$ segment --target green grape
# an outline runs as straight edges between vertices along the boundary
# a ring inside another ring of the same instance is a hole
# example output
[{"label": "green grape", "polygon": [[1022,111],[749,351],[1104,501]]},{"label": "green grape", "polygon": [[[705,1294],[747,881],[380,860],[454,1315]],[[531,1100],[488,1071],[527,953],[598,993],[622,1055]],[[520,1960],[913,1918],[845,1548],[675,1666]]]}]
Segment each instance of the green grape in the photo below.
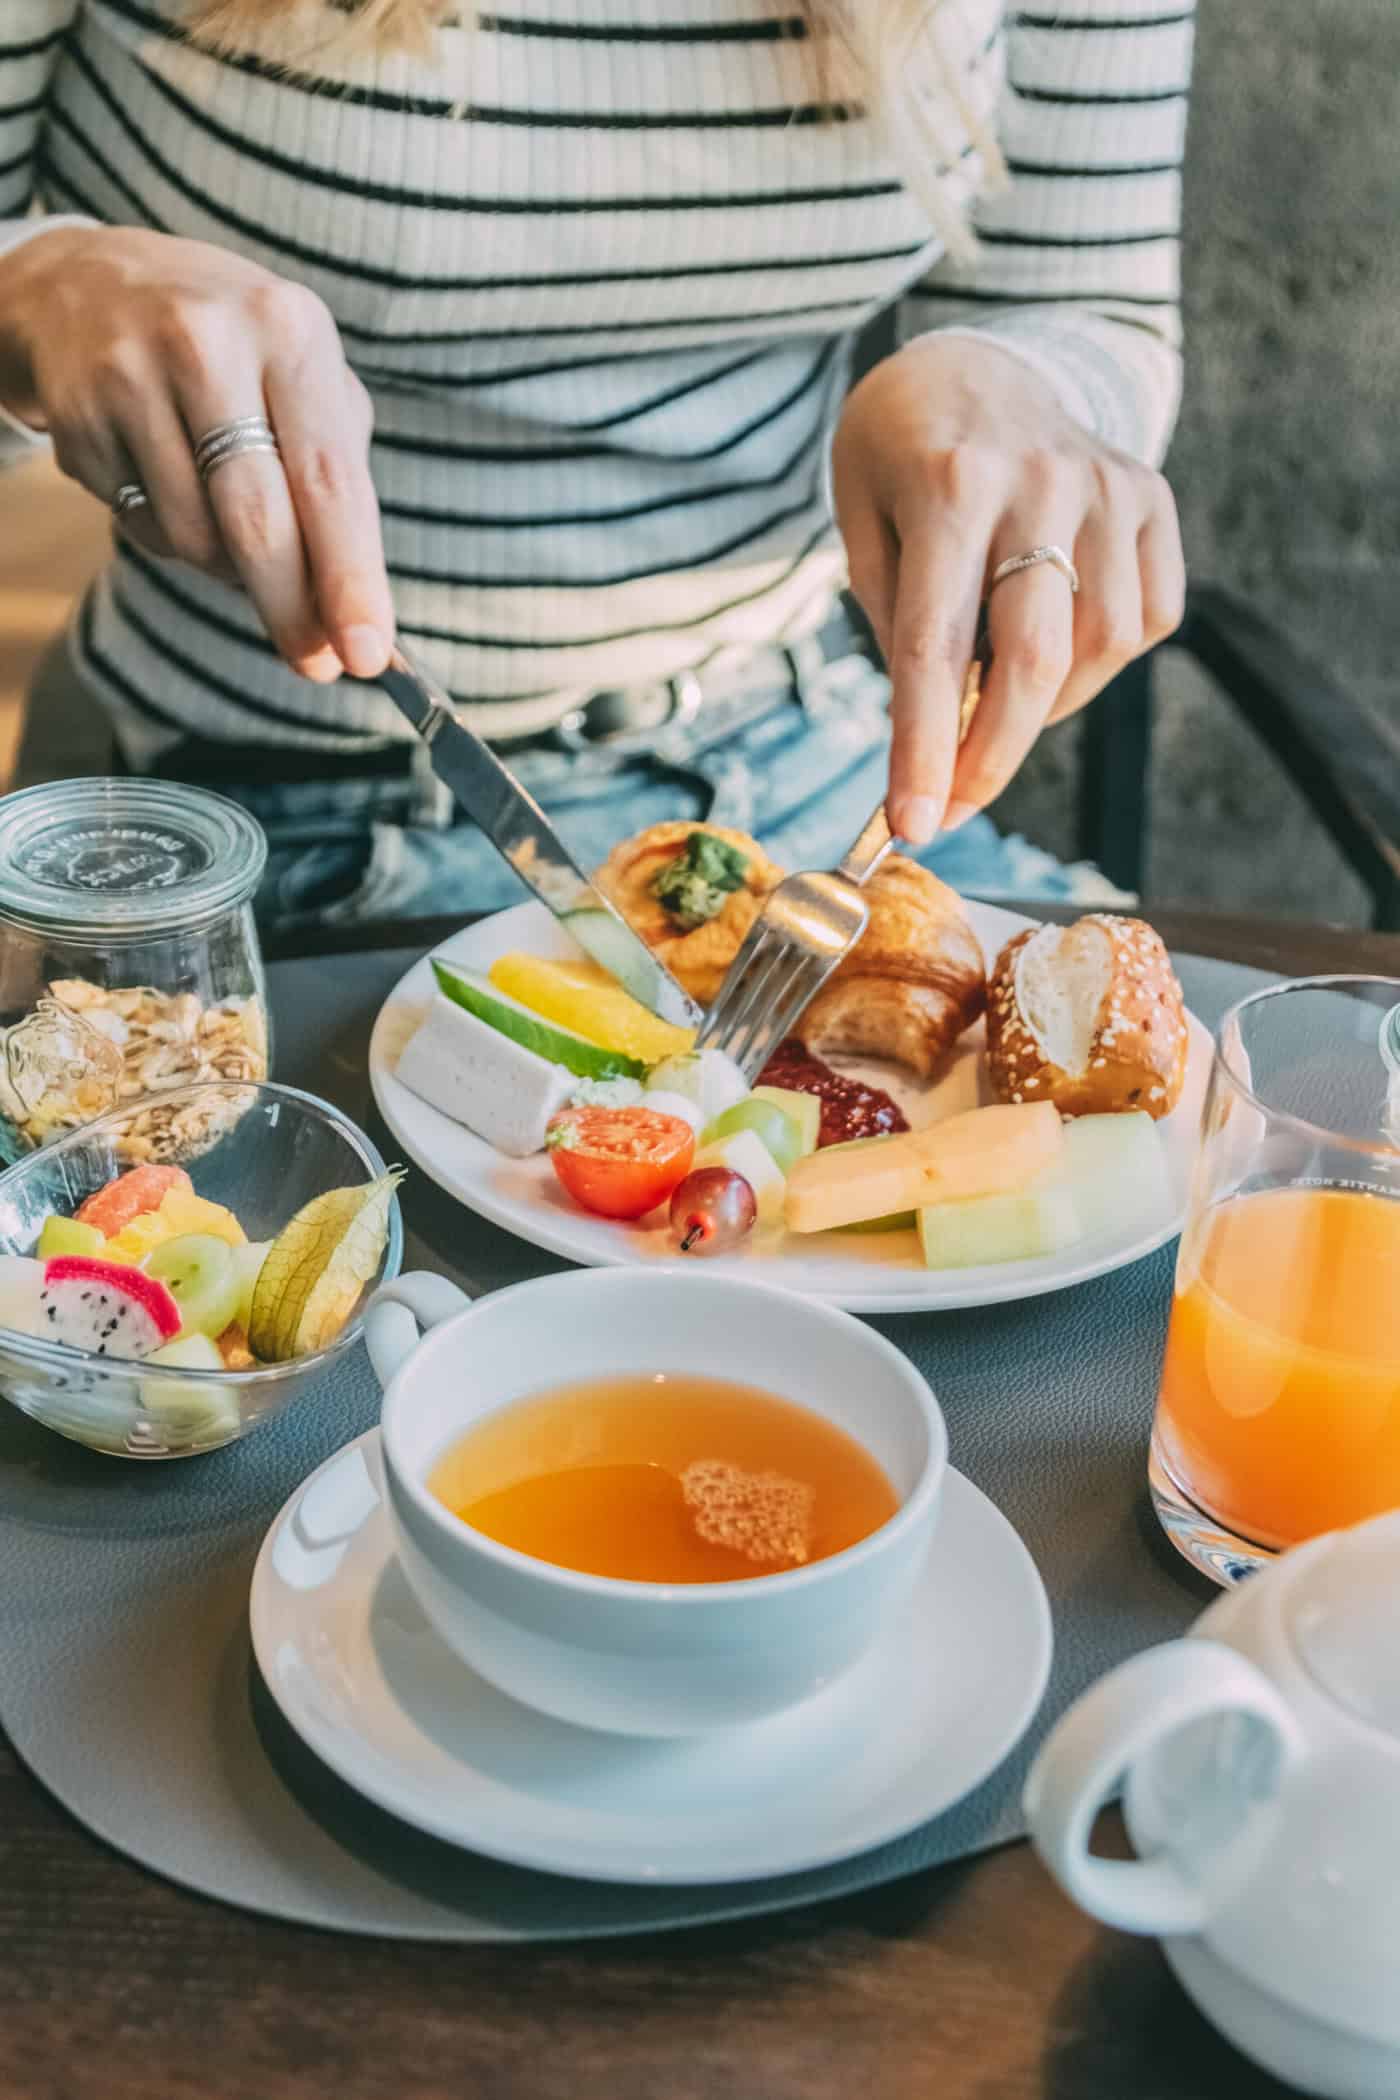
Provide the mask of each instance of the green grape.
[{"label": "green grape", "polygon": [[724,1110],[702,1132],[699,1150],[744,1130],[751,1130],[759,1137],[781,1173],[786,1177],[805,1150],[803,1133],[794,1119],[774,1103],[751,1096]]}]

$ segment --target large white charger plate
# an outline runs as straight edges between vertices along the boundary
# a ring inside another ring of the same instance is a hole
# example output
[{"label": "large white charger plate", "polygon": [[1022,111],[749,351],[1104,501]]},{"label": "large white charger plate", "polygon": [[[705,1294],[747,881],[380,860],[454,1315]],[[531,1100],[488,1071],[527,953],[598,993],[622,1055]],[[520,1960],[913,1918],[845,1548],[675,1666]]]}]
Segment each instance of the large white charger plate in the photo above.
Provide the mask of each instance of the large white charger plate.
[{"label": "large white charger plate", "polygon": [[[1024,1299],[1084,1282],[1145,1257],[1176,1235],[1184,1219],[1212,1048],[1209,1032],[1191,1016],[1188,1070],[1181,1102],[1158,1126],[1166,1156],[1171,1200],[1161,1210],[1140,1212],[1124,1230],[1080,1242],[1063,1253],[1022,1262],[943,1271],[925,1270],[912,1232],[766,1237],[738,1256],[710,1259],[708,1268],[743,1274],[862,1313],[946,1310]],[[425,1174],[474,1212],[540,1248],[590,1267],[675,1259],[666,1224],[623,1224],[594,1217],[575,1207],[562,1192],[547,1157],[511,1160],[413,1094],[395,1075],[396,1061],[435,993],[427,957],[406,973],[378,1015],[370,1046],[370,1076],[377,1107],[399,1144]],[[948,1068],[930,1085],[892,1067],[863,1061],[835,1060],[845,1070],[886,1088],[917,1127],[990,1100],[980,1024],[965,1036]],[[484,971],[507,952],[524,951],[557,959],[580,954],[542,905],[527,903],[483,919],[434,951],[445,959]],[[1018,915],[973,901],[967,911],[990,962],[1007,940],[1033,922]]]},{"label": "large white charger plate", "polygon": [[960,1474],[949,1470],[931,1553],[917,1588],[854,1671],[797,1709],[716,1735],[669,1742],[603,1735],[558,1722],[515,1703],[472,1672],[435,1635],[401,1575],[379,1490],[378,1430],[371,1430],[333,1456],[297,1488],[268,1531],[255,1568],[249,1604],[253,1645],[267,1687],[292,1728],[344,1781],[384,1809],[436,1837],[510,1864],[607,1883],[695,1885],[747,1881],[818,1869],[897,1839],[948,1809],[987,1778],[1023,1735],[1043,1697],[1053,1647],[1049,1607],[1039,1575],[1018,1535],[991,1502]]}]

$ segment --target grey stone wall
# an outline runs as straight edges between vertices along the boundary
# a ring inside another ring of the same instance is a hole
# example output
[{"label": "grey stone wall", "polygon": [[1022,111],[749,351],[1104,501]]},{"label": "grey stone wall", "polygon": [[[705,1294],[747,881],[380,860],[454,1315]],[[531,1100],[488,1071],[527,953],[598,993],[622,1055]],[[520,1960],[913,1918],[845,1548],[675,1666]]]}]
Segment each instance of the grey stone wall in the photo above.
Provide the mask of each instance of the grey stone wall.
[{"label": "grey stone wall", "polygon": [[[1390,721],[1400,720],[1400,0],[1202,0],[1186,191],[1187,394],[1167,469],[1178,496],[1190,569],[1244,591]],[[1148,888],[1156,900],[1361,923],[1365,898],[1293,790],[1231,710],[1179,661],[1163,676]],[[997,815],[1059,852],[1069,851],[1074,725],[1050,733],[1002,802]]]}]

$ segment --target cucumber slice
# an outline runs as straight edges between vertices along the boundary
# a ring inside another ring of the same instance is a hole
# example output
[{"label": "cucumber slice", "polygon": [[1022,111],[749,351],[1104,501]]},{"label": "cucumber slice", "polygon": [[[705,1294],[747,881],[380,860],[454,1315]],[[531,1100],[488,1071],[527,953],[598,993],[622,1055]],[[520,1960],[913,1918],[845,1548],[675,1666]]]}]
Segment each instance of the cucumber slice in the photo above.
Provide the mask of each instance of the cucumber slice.
[{"label": "cucumber slice", "polygon": [[433,958],[432,965],[438,985],[446,997],[523,1048],[583,1079],[645,1078],[646,1068],[641,1061],[606,1049],[557,1024],[549,1022],[497,989],[483,974]]},{"label": "cucumber slice", "polygon": [[626,924],[611,912],[594,908],[585,908],[562,915],[560,923],[582,949],[652,1014],[675,1026],[692,1029],[698,1024],[699,1014],[683,990]]},{"label": "cucumber slice", "polygon": [[817,1096],[799,1091],[758,1084],[753,1090],[753,1099],[767,1102],[778,1108],[796,1124],[801,1140],[801,1156],[806,1156],[818,1150],[821,1118],[821,1102]]}]

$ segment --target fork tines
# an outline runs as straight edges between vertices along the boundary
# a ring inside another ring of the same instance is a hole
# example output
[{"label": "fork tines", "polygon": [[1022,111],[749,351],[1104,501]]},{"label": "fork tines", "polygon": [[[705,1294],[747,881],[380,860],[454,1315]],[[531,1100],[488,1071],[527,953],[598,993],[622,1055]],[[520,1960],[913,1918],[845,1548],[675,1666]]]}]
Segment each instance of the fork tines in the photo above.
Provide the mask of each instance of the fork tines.
[{"label": "fork tines", "polygon": [[[753,924],[700,1031],[696,1047],[723,1048],[750,1082],[771,1056],[864,929],[869,910],[852,886],[843,883],[839,929],[817,913],[793,909],[809,900],[777,893]],[[807,878],[790,878],[794,889]]]}]

